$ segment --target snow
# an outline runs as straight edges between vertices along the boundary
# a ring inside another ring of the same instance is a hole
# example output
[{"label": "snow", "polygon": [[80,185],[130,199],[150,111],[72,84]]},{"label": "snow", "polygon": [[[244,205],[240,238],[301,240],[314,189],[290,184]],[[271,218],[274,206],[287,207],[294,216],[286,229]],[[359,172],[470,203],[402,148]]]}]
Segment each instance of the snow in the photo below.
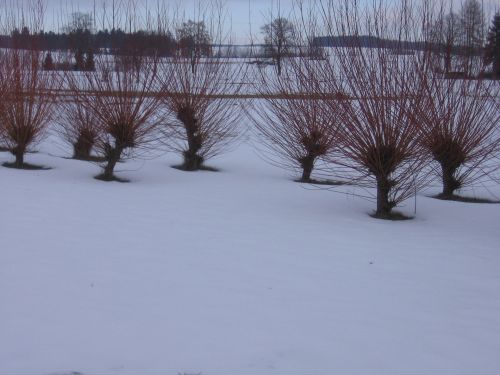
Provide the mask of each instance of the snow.
[{"label": "snow", "polygon": [[[50,139],[41,145],[41,152],[28,155],[27,161],[53,167],[45,171],[19,171],[0,167],[1,214],[0,239],[0,375],[68,375],[74,372],[86,375],[160,375],[175,374],[232,375],[278,374],[407,375],[495,375],[500,373],[500,233],[498,229],[500,206],[444,202],[425,197],[433,191],[422,192],[418,198],[416,219],[403,222],[378,221],[368,216],[375,204],[357,197],[354,186],[331,190],[303,186],[291,181],[294,176],[262,161],[247,143],[208,164],[221,168],[221,172],[186,173],[168,167],[179,160],[170,154],[152,160],[128,162],[119,166],[119,176],[131,179],[131,183],[104,183],[91,178],[99,172],[97,165],[61,158],[66,155],[56,140]],[[412,214],[414,209],[412,200],[401,211]],[[9,154],[0,152],[0,162],[12,159]],[[488,187],[499,197],[499,186]]]}]

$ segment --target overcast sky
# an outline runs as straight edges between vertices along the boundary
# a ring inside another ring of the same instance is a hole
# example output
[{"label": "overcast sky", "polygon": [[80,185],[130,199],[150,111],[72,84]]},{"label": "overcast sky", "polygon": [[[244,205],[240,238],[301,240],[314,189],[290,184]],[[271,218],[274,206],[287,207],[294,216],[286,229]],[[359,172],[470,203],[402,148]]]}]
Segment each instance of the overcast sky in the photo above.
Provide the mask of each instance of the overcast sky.
[{"label": "overcast sky", "polygon": [[[260,28],[270,17],[271,9],[274,8],[273,13],[277,14],[277,8],[278,0],[223,0],[227,14],[225,26],[232,29],[232,35],[236,43],[245,43],[249,41],[250,30],[254,36],[261,39]],[[45,21],[45,28],[56,28],[66,21],[67,15],[77,11],[84,12],[93,12],[94,4],[94,0],[46,0],[47,7]],[[198,0],[186,0],[182,1],[172,0],[163,0],[162,2],[172,9],[183,8],[183,14],[186,19],[193,18]],[[135,2],[136,14],[140,14],[140,17],[144,17],[146,7],[153,13],[158,0],[116,0],[116,4],[120,2],[126,4],[130,1]],[[280,10],[284,16],[289,15],[292,8],[292,0],[280,0]],[[95,0],[98,21],[96,27],[101,28],[100,15],[103,9],[104,0]],[[113,0],[105,0],[107,11],[110,14],[111,5]],[[208,1],[201,1],[201,5],[206,5]]]},{"label": "overcast sky", "polygon": [[[262,38],[260,31],[261,26],[270,20],[272,11],[273,17],[277,15],[278,3],[282,15],[286,17],[291,14],[293,0],[212,0],[224,2],[227,16],[225,26],[228,30],[231,29],[232,43],[249,43],[251,33],[255,42],[259,42]],[[108,20],[110,17],[112,0],[44,0],[46,4],[45,29],[51,29],[56,30],[67,22],[71,13],[76,12],[93,12],[95,6],[97,17],[97,29],[102,28],[102,16],[105,3]],[[196,4],[207,5],[210,0],[114,0],[116,4],[123,4],[117,8],[127,9],[137,17],[144,19],[147,9],[154,14],[158,1],[172,9],[183,9],[183,19],[196,18],[195,14]],[[490,16],[495,9],[500,9],[500,0],[478,0],[483,2],[486,14]],[[15,6],[33,0],[0,0],[4,2],[12,2]],[[463,0],[451,0],[454,6],[458,7]],[[361,3],[369,0],[357,0]],[[110,28],[109,21],[106,27]],[[132,6],[126,6],[132,2]]]}]

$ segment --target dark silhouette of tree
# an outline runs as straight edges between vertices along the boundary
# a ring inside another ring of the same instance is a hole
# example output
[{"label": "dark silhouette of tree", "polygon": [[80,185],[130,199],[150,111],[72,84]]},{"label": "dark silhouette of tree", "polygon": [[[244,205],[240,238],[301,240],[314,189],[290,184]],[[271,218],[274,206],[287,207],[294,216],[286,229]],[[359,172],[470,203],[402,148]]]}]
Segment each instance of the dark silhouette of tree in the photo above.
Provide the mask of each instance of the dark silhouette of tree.
[{"label": "dark silhouette of tree", "polygon": [[429,42],[434,45],[434,51],[440,59],[442,58],[443,62],[443,66],[442,68],[447,75],[454,70],[454,61],[456,61],[455,54],[456,56],[459,39],[459,26],[458,22],[459,18],[457,14],[453,12],[446,14],[440,14],[438,18],[431,28],[429,37],[430,37]]},{"label": "dark silhouette of tree", "polygon": [[485,49],[485,61],[486,65],[493,64],[493,74],[496,78],[500,78],[500,12],[497,12],[493,18],[491,27],[490,28],[487,39],[487,43]]},{"label": "dark silhouette of tree", "polygon": [[78,48],[75,52],[75,59],[74,70],[75,70],[79,71],[84,70],[85,64],[85,57],[82,49]]},{"label": "dark silhouette of tree", "polygon": [[474,57],[479,55],[482,50],[484,42],[485,25],[483,9],[481,3],[477,0],[466,0],[463,4],[459,16],[459,43],[461,47],[463,59],[464,72],[469,75],[472,73],[473,63]]},{"label": "dark silhouette of tree", "polygon": [[478,0],[465,0],[461,6],[457,13],[451,11],[445,14],[442,9],[436,20],[431,27],[427,40],[433,44],[433,51],[444,57],[444,70],[447,74],[459,71],[466,75],[470,75],[474,73],[474,68],[478,68],[478,57],[482,55],[485,33],[485,25],[483,8],[481,4]]},{"label": "dark silhouette of tree", "polygon": [[204,21],[197,22],[190,20],[186,22],[182,23],[181,27],[176,30],[177,36],[178,47],[182,57],[189,58],[191,63],[192,72],[194,73],[196,63],[199,58],[206,57],[211,55],[211,45],[212,39]]},{"label": "dark silhouette of tree", "polygon": [[278,17],[262,27],[261,31],[264,36],[265,49],[265,53],[273,59],[277,67],[278,75],[281,75],[283,58],[290,54],[292,45],[293,47],[295,36],[295,29],[293,24],[287,19],[282,17]]},{"label": "dark silhouette of tree", "polygon": [[34,41],[35,41],[33,37],[30,33],[29,27],[25,26],[21,28],[21,32],[16,28],[12,31],[11,36],[11,47],[18,49],[31,49],[35,48]]},{"label": "dark silhouette of tree", "polygon": [[55,68],[51,52],[49,50],[46,55],[43,64],[43,69],[47,71],[51,71],[55,69]]},{"label": "dark silhouette of tree", "polygon": [[95,69],[94,53],[92,49],[88,49],[90,50],[87,53],[85,63],[85,70],[90,71],[96,70]]},{"label": "dark silhouette of tree", "polygon": [[67,25],[62,28],[68,34],[76,30],[87,30],[92,31],[94,22],[93,18],[91,13],[74,12],[70,15],[70,19]]},{"label": "dark silhouette of tree", "polygon": [[85,54],[88,54],[90,49],[92,48],[93,40],[92,29],[93,31],[93,20],[92,15],[87,13],[76,12],[72,13],[70,22],[64,28],[68,34],[70,49],[74,54],[75,62],[74,69],[79,71],[86,70]]}]

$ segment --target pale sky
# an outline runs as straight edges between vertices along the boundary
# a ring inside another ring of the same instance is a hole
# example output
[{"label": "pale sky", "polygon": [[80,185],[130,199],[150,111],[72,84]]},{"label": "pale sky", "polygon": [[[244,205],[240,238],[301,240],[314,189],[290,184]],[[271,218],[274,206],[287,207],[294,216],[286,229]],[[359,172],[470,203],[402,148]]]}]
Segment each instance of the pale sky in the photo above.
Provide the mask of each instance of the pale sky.
[{"label": "pale sky", "polygon": [[[114,1],[118,8],[128,11],[127,15],[122,14],[122,19],[134,17],[144,20],[147,8],[152,15],[155,15],[158,2],[169,8],[172,16],[173,9],[182,9],[181,19],[197,19],[197,5],[206,6],[212,1],[218,1],[224,4],[226,12],[225,26],[227,30],[231,29],[231,42],[240,44],[249,43],[251,34],[255,43],[261,42],[262,38],[260,27],[271,19],[271,11],[274,18],[278,13],[278,4],[280,4],[280,11],[283,17],[291,16],[293,0],[43,0],[46,5],[46,10],[44,28],[48,30],[56,30],[67,22],[71,13],[76,12],[93,12],[95,3],[96,13],[96,25],[98,29],[102,29],[103,11],[105,7],[108,20],[106,27],[111,30],[110,24],[112,3]],[[500,9],[500,0],[479,0],[484,4],[484,8],[489,26],[491,16],[495,9]],[[33,0],[0,0],[0,4],[11,3],[15,7]],[[450,0],[454,7],[459,7],[463,0]],[[357,0],[361,3],[368,0]]]},{"label": "pale sky", "polygon": [[[250,31],[258,42],[261,37],[260,28],[266,21],[270,19],[271,9],[273,9],[273,14],[277,15],[277,8],[278,0],[222,0],[226,10],[226,20],[225,24],[227,28],[231,28],[233,37],[235,43],[246,43],[250,41]],[[68,15],[75,11],[86,12],[93,12],[94,4],[94,0],[45,0],[47,7],[45,21],[45,28],[48,29],[54,24],[56,29],[61,23],[60,19],[66,20]],[[159,0],[171,9],[183,9],[183,17],[187,19],[192,18],[196,18],[195,14],[196,4],[200,3],[203,7],[207,5],[209,1],[189,0],[180,1],[176,0]],[[157,6],[157,0],[114,0],[118,3],[128,4],[130,2],[136,4],[131,7],[123,7],[136,9],[136,14],[143,18],[147,8],[153,15]],[[105,3],[106,11],[111,14],[111,5],[113,0],[95,0],[97,17],[97,28],[101,28],[101,22],[103,10],[103,3]],[[293,0],[280,0],[280,11],[285,17],[290,14]]]}]

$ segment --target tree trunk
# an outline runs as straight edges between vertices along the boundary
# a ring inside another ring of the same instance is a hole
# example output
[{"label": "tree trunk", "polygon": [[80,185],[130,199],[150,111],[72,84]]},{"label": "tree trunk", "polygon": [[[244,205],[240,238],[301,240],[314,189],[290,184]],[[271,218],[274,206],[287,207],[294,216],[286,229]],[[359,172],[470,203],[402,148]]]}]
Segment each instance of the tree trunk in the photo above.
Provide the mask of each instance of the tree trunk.
[{"label": "tree trunk", "polygon": [[24,152],[22,151],[16,151],[15,154],[15,167],[20,169],[24,167]]},{"label": "tree trunk", "polygon": [[313,156],[309,155],[305,157],[304,157],[299,160],[303,171],[302,172],[301,182],[311,182],[311,175],[314,167],[315,157]]},{"label": "tree trunk", "polygon": [[389,200],[389,196],[391,189],[392,185],[390,180],[385,176],[376,176],[377,184],[377,209],[375,215],[377,217],[386,217],[390,216],[391,212],[394,207],[394,203]]},{"label": "tree trunk", "polygon": [[120,159],[123,149],[122,147],[118,147],[112,148],[111,147],[107,150],[106,155],[106,157],[107,163],[105,167],[102,175],[102,179],[106,181],[111,181],[115,179],[114,173],[114,169],[117,163]]},{"label": "tree trunk", "polygon": [[448,74],[449,74],[451,70],[452,60],[451,52],[451,48],[447,48],[446,52],[445,53],[445,73]]},{"label": "tree trunk", "polygon": [[280,76],[281,76],[282,70],[282,59],[280,54],[279,56],[279,52],[277,58],[276,56],[277,70],[277,75]]},{"label": "tree trunk", "polygon": [[183,169],[190,171],[195,171],[201,169],[204,159],[199,153],[203,145],[203,139],[201,135],[198,120],[195,116],[194,110],[189,107],[185,107],[178,111],[178,118],[183,124],[186,132],[186,136],[188,145],[188,149],[183,153],[184,159]]},{"label": "tree trunk", "polygon": [[81,159],[86,160],[90,159],[92,147],[93,147],[93,142],[89,141],[84,135],[80,135],[76,143],[73,144],[74,149],[74,153],[73,157],[76,159]]},{"label": "tree trunk", "polygon": [[183,168],[188,171],[195,171],[200,170],[203,164],[203,159],[201,156],[197,155],[196,151],[188,150],[184,152],[184,159]]},{"label": "tree trunk", "polygon": [[445,163],[441,163],[442,175],[443,189],[441,197],[446,198],[451,198],[454,194],[457,189],[460,188],[460,183],[455,177],[456,168],[451,167],[446,165]]},{"label": "tree trunk", "polygon": [[18,146],[13,149],[12,150],[11,152],[15,157],[14,167],[17,168],[21,169],[24,168],[24,156],[26,151],[24,147],[23,147]]},{"label": "tree trunk", "polygon": [[194,171],[198,170],[202,167],[204,160],[202,156],[198,155],[198,153],[201,148],[201,142],[196,135],[192,134],[188,136],[188,149],[184,153],[184,163],[183,168],[189,171]]}]

